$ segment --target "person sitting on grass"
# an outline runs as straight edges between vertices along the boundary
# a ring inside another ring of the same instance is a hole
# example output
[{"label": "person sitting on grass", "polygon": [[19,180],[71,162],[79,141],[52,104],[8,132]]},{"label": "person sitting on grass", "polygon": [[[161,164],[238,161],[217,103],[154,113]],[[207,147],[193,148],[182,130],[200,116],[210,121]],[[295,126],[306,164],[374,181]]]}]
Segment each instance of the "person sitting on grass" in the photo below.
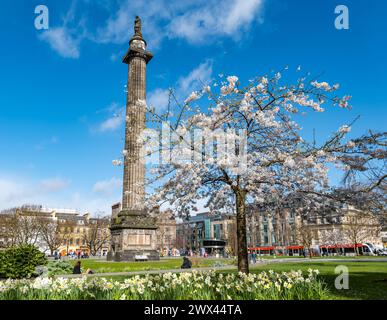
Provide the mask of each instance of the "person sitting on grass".
[{"label": "person sitting on grass", "polygon": [[192,263],[187,257],[183,257],[183,263],[181,267],[181,269],[188,269],[192,267]]},{"label": "person sitting on grass", "polygon": [[81,271],[81,261],[77,261],[73,269],[73,274],[79,274],[83,273]]},{"label": "person sitting on grass", "polygon": [[[77,261],[73,269],[73,274],[82,274],[81,269],[81,261]],[[94,273],[91,269],[87,269],[85,273],[83,274],[94,274]]]}]

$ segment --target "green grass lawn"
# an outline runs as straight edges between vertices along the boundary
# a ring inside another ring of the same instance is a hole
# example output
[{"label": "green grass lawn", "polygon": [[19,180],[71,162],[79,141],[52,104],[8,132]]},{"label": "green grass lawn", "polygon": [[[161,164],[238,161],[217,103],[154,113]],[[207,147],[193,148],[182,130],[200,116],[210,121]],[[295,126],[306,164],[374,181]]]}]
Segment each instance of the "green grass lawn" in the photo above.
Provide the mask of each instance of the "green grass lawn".
[{"label": "green grass lawn", "polygon": [[[319,270],[321,279],[324,281],[331,293],[331,299],[387,299],[387,262],[362,262],[361,260],[357,262],[347,262],[343,261],[337,262],[308,262],[290,263],[272,264],[250,268],[252,272],[258,272],[270,269],[277,272],[295,270],[299,270],[306,271],[310,268]],[[349,271],[349,290],[337,290],[334,285],[334,281],[337,276],[334,272],[335,267],[339,265],[344,265],[348,267]]]},{"label": "green grass lawn", "polygon": [[[251,272],[258,272],[272,270],[278,272],[296,270],[301,270],[305,272],[310,268],[320,270],[320,277],[327,286],[330,292],[330,299],[370,299],[387,300],[387,262],[362,262],[361,260],[357,262],[334,261],[320,262],[313,261],[307,262],[287,262],[275,264],[270,264],[251,267]],[[343,265],[348,266],[349,272],[349,290],[337,290],[334,285],[334,281],[337,275],[334,272],[336,266]],[[122,281],[128,276],[113,276],[107,278]],[[167,263],[172,265],[172,260]],[[167,269],[162,267],[159,269]]]},{"label": "green grass lawn", "polygon": [[[104,260],[84,259],[81,260],[81,267],[84,271],[89,268],[93,270],[96,273],[123,272],[139,271],[156,270],[175,269],[179,269],[182,263],[183,258],[169,258],[165,259],[162,259],[158,261],[138,262],[109,262]],[[216,265],[232,265],[233,259],[200,258],[190,258],[193,263],[193,267],[212,267]],[[77,260],[69,260],[74,265]]]}]

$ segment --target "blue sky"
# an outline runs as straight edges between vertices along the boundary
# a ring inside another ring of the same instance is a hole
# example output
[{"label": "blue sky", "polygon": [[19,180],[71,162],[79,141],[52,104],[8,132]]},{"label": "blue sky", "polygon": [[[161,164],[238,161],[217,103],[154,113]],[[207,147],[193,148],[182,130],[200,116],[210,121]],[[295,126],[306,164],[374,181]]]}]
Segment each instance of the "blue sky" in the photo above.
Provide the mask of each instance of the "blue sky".
[{"label": "blue sky", "polygon": [[[219,74],[236,75],[243,81],[286,66],[295,71],[298,65],[314,74],[323,74],[321,79],[334,83],[341,83],[341,93],[353,95],[353,111],[339,110],[307,115],[302,124],[306,135],[310,135],[314,127],[319,137],[326,137],[344,123],[350,122],[358,115],[362,116],[351,131],[352,136],[360,135],[368,129],[385,130],[386,126],[387,23],[384,16],[387,11],[387,4],[384,0],[360,1],[316,0],[262,0],[188,1],[81,1],[26,1],[2,1],[0,24],[1,57],[0,62],[0,209],[25,203],[38,203],[49,207],[72,208],[84,211],[109,213],[111,204],[120,200],[122,168],[112,166],[111,161],[119,156],[123,146],[123,122],[120,115],[124,106],[127,67],[120,62],[132,33],[134,15],[141,15],[143,22],[143,35],[155,57],[148,65],[147,89],[149,101],[161,108],[165,103],[165,89],[173,86],[182,98],[196,88],[197,80],[209,81]],[[49,30],[36,30],[34,26],[34,9],[41,3],[49,8]],[[349,7],[349,30],[338,30],[334,27],[335,7],[343,3]]]}]

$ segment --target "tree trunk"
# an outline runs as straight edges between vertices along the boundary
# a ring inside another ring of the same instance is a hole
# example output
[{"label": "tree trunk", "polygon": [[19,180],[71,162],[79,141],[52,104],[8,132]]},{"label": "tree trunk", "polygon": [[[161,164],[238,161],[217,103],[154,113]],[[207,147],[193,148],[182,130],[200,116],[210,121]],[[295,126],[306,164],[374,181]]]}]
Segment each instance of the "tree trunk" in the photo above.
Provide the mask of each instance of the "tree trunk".
[{"label": "tree trunk", "polygon": [[237,243],[238,271],[246,273],[249,273],[248,258],[247,238],[246,233],[246,224],[245,205],[246,195],[241,192],[236,192],[236,211],[237,233]]}]

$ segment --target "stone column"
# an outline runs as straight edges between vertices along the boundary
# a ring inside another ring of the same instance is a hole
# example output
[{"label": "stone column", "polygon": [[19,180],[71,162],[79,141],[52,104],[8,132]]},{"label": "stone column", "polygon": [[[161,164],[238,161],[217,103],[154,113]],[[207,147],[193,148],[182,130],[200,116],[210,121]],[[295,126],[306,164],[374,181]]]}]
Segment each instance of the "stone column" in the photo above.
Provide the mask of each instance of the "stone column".
[{"label": "stone column", "polygon": [[139,17],[136,17],[134,29],[135,33],[129,43],[129,48],[123,58],[123,62],[128,65],[128,73],[126,109],[126,117],[123,190],[122,208],[120,212],[114,217],[110,228],[112,237],[112,251],[108,256],[108,260],[121,261],[132,261],[145,256],[150,260],[159,260],[159,254],[157,251],[157,237],[156,233],[157,227],[155,219],[147,211],[145,207],[145,189],[144,185],[145,179],[145,160],[140,153],[142,150],[142,144],[139,140],[140,136],[145,128],[146,120],[146,65],[152,59],[152,54],[146,50],[146,43],[141,34],[141,21]]},{"label": "stone column", "polygon": [[140,136],[145,128],[146,114],[146,65],[152,57],[152,54],[146,50],[146,43],[141,34],[141,21],[136,17],[135,28],[135,34],[130,41],[129,49],[123,60],[123,62],[128,64],[127,98],[126,107],[125,152],[123,186],[123,191],[122,210],[132,212],[144,211],[144,205],[145,189],[144,185],[145,179],[145,160],[140,153],[142,144],[139,141]]}]

